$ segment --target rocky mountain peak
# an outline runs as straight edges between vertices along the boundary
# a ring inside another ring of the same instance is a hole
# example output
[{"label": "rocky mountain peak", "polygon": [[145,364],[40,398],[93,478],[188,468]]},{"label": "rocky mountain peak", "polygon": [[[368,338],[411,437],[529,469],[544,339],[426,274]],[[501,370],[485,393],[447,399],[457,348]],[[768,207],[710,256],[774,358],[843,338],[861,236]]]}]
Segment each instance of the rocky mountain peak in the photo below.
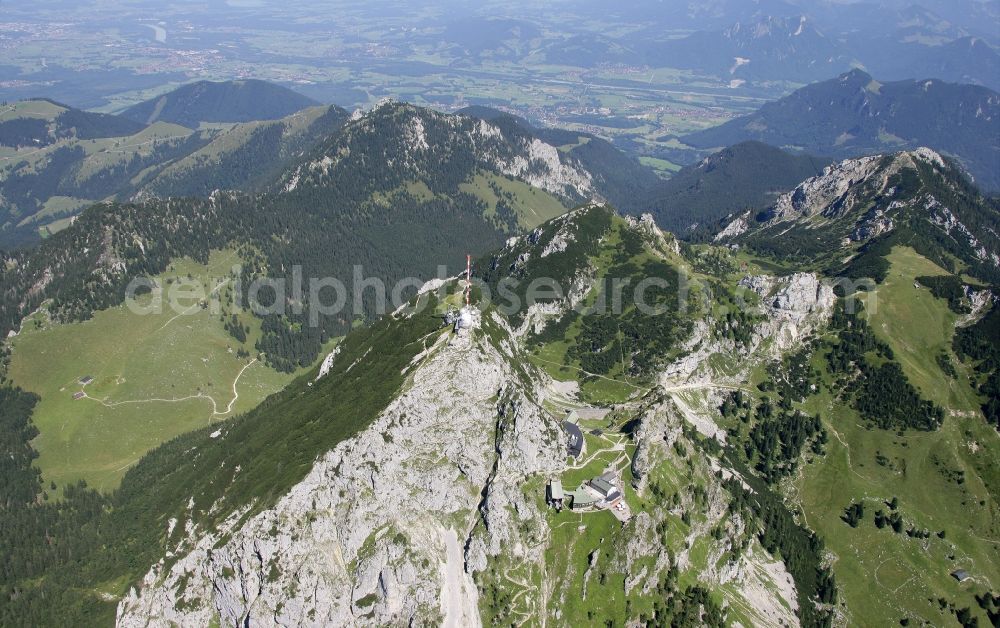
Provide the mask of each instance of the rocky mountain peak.
[{"label": "rocky mountain peak", "polygon": [[892,197],[898,190],[893,177],[907,169],[916,172],[917,163],[927,165],[939,173],[955,176],[956,172],[937,151],[924,147],[905,151],[886,156],[877,155],[845,160],[826,167],[820,175],[807,179],[790,191],[779,197],[769,217],[770,222],[820,215],[830,217],[844,215],[871,202],[872,198],[878,196]]},{"label": "rocky mountain peak", "polygon": [[[172,552],[181,559],[153,566],[141,589],[132,592],[119,607],[118,626],[131,626],[166,621],[207,624],[216,612],[226,624],[279,622],[300,625],[386,625],[419,618],[465,626],[479,624],[478,594],[471,575],[485,568],[486,559],[504,550],[534,560],[518,529],[526,517],[544,525],[531,502],[524,500],[517,488],[527,475],[552,472],[563,463],[559,426],[539,406],[532,390],[510,387],[517,378],[510,363],[514,356],[495,346],[485,334],[453,334],[449,327],[425,338],[426,349],[409,365],[406,387],[367,431],[342,443],[318,460],[309,475],[271,508],[246,521],[233,517],[217,533],[188,535]],[[485,534],[469,536],[480,516],[487,522]]]},{"label": "rocky mountain peak", "polygon": [[927,238],[924,252],[943,261],[942,250],[976,268],[982,277],[994,277],[1000,270],[1000,261],[997,254],[1000,243],[995,226],[999,213],[993,202],[983,197],[970,184],[954,161],[926,146],[887,155],[876,155],[844,160],[826,167],[821,174],[811,177],[780,196],[771,208],[759,214],[755,223],[746,213],[732,216],[715,237],[716,241],[760,243],[766,239],[770,250],[784,250],[775,238],[798,242],[798,251],[821,257],[837,250],[851,250],[877,239],[898,235],[903,238]]},{"label": "rocky mountain peak", "polygon": [[[785,566],[761,546],[747,518],[731,509],[718,457],[678,455],[698,448],[689,420],[714,437],[711,421],[673,391],[679,380],[712,391],[713,381],[686,368],[703,351],[724,350],[704,323],[680,341],[699,349],[664,368],[667,379],[654,378],[618,408],[588,402],[577,381],[557,381],[529,357],[532,339],[495,308],[474,315],[477,325],[430,328],[415,340],[422,348],[402,369],[404,383],[370,425],[320,455],[304,478],[266,509],[236,511],[213,530],[186,514],[168,521],[168,552],[118,604],[118,626],[210,624],[216,617],[222,624],[373,625],[431,623],[455,626],[495,624],[492,596],[513,586],[525,605],[541,616],[559,617],[570,597],[585,594],[573,585],[580,576],[591,590],[600,585],[602,565],[629,574],[622,585],[626,593],[652,597],[672,570],[690,571],[756,623],[797,624],[798,592]],[[601,273],[596,257],[619,250],[612,237],[629,241],[624,254],[681,264],[681,250],[663,247],[667,238],[648,217],[624,221],[604,207],[584,207],[510,242],[501,255],[526,255],[549,270],[563,267],[569,275]],[[797,339],[826,316],[832,295],[810,274],[747,282],[776,314],[773,329],[760,331],[751,350],[774,337]],[[571,523],[582,540],[588,527],[613,516],[620,521],[603,533],[598,551],[590,551],[579,576],[549,573],[541,587],[528,586],[521,574],[550,570],[552,555],[575,551],[556,541]],[[629,511],[636,490],[648,500],[659,494],[664,468],[683,470],[700,488],[697,494],[679,493],[673,505]],[[346,363],[387,349],[375,346],[331,353],[307,394],[327,394],[354,365]],[[561,479],[579,501],[605,490],[599,511],[555,524],[552,485]],[[588,422],[585,453],[567,458],[567,422]],[[682,547],[668,547],[664,528],[689,511],[694,513]],[[634,434],[593,428],[599,423],[619,421],[635,416]],[[400,311],[385,320],[385,328],[411,324],[426,315]],[[572,299],[538,314],[556,325]],[[430,286],[458,296],[455,280]],[[707,556],[693,550],[695,541],[705,545]],[[216,436],[221,440],[231,437],[223,427]]]},{"label": "rocky mountain peak", "polygon": [[[578,201],[601,198],[595,189],[594,177],[574,158],[561,152],[554,146],[521,129],[502,127],[485,120],[443,113],[405,103],[385,101],[364,114],[354,116],[343,129],[305,162],[285,175],[282,186],[287,193],[304,186],[331,185],[340,178],[339,171],[363,168],[371,179],[376,172],[379,178],[423,181],[435,189],[442,181],[468,180],[478,171],[487,171],[518,179],[561,198]],[[448,170],[448,176],[430,176],[440,170]]]}]

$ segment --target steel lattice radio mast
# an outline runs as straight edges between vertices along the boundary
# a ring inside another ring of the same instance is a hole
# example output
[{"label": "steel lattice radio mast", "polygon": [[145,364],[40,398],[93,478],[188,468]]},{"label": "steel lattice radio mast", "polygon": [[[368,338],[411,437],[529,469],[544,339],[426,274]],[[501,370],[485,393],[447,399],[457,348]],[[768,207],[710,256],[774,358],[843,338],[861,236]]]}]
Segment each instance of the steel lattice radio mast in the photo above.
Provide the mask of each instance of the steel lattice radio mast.
[{"label": "steel lattice radio mast", "polygon": [[471,255],[467,253],[466,285],[465,288],[465,302],[467,308],[470,304],[471,280]]}]

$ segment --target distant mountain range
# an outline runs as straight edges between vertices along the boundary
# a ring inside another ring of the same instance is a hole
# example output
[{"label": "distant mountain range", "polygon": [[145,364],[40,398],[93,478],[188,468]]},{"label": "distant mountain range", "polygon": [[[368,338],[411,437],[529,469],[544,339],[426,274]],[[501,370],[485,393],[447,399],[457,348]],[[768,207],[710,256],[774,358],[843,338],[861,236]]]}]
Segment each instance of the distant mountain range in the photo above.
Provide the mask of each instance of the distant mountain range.
[{"label": "distant mountain range", "polygon": [[[296,315],[261,314],[264,336],[254,348],[279,368],[313,364],[316,342],[337,328],[347,334],[331,353],[252,411],[173,438],[133,463],[117,491],[104,496],[71,486],[60,500],[38,498],[52,482],[33,465],[31,410],[38,398],[0,388],[9,423],[11,518],[20,525],[3,527],[13,560],[0,577],[20,595],[2,597],[8,625],[27,615],[39,624],[148,626],[169,619],[178,625],[267,624],[379,626],[408,624],[503,625],[534,617],[558,625],[648,621],[651,607],[665,626],[832,625],[837,612],[860,609],[889,626],[902,612],[867,573],[898,559],[908,615],[938,619],[946,605],[966,617],[994,616],[995,598],[953,583],[952,564],[968,564],[995,581],[988,501],[996,466],[996,307],[981,280],[997,277],[997,212],[942,157],[927,149],[857,159],[802,182],[760,216],[740,215],[719,241],[753,249],[748,257],[721,246],[686,247],[645,220],[625,219],[606,206],[588,205],[549,220],[518,213],[535,225],[528,234],[505,238],[485,200],[521,185],[517,196],[581,197],[590,191],[586,172],[559,148],[484,120],[389,103],[351,121],[286,175],[283,191],[245,201],[230,193],[204,200],[93,207],[72,227],[0,266],[3,325],[15,325],[44,298],[54,318],[119,304],[126,279],[223,246],[247,245],[268,277],[279,279],[301,262],[305,274],[346,271],[345,263],[372,263],[384,279],[430,276],[434,266],[495,243],[472,267],[481,285],[523,300],[536,280],[575,288],[538,306],[507,312],[475,289],[456,326],[441,323],[462,299],[462,282],[448,280],[424,293],[428,308],[415,314],[402,308],[347,333],[348,319],[316,331]],[[837,298],[832,283],[845,266],[878,290],[878,309]],[[645,306],[605,307],[613,290],[654,279],[660,280]],[[939,293],[943,285],[979,304],[981,320],[962,326]],[[566,418],[587,432],[587,453],[567,461]],[[601,485],[609,512],[580,512],[588,489]],[[553,597],[529,579],[513,581],[499,574],[525,568],[544,579]],[[690,307],[680,278],[697,271],[698,307]],[[939,464],[900,468],[919,446]],[[954,550],[963,560],[933,570],[920,566]],[[574,596],[587,581],[591,597],[562,608],[550,601]],[[842,566],[848,558],[867,568],[861,580]],[[546,498],[572,500],[562,512],[545,504]],[[954,447],[956,430],[976,447]],[[172,364],[158,360],[167,385]],[[795,500],[781,493],[794,480]]]},{"label": "distant mountain range", "polygon": [[182,86],[168,93],[135,105],[122,112],[122,117],[147,125],[160,120],[196,129],[201,122],[228,123],[278,119],[319,103],[290,89],[265,81],[249,79],[222,82],[200,81]]},{"label": "distant mountain range", "polygon": [[[339,127],[349,114],[336,106],[316,106],[294,112],[282,118],[222,124],[218,120],[238,120],[252,114],[266,117],[294,107],[299,95],[280,106],[274,100],[256,109],[237,97],[231,110],[221,93],[246,93],[248,81],[236,85],[212,84],[211,91],[224,100],[214,103],[198,96],[188,85],[159,98],[176,106],[164,106],[162,114],[187,113],[180,118],[187,126],[160,119],[148,125],[122,116],[91,113],[43,99],[17,102],[0,111],[0,147],[8,149],[0,162],[0,249],[32,241],[65,227],[71,218],[88,205],[103,200],[126,200],[137,196],[203,196],[218,188],[254,192],[275,178],[281,170]],[[277,94],[285,88],[253,81],[254,90]],[[214,128],[194,129],[201,121],[216,120]]]},{"label": "distant mountain range", "polygon": [[61,2],[5,10],[0,88],[102,91],[108,108],[135,102],[162,68],[169,86],[204,75],[300,76],[317,97],[352,92],[353,112],[259,80],[188,84],[115,115],[87,112],[49,100],[0,101],[0,576],[0,626],[166,628],[175,626],[722,627],[1000,626],[1000,113],[995,46],[999,45],[1000,0],[665,0],[486,3],[268,3],[257,0],[158,3],[124,0]]},{"label": "distant mountain range", "polygon": [[892,0],[877,2],[853,2],[849,3],[829,2],[819,3],[806,1],[801,3],[802,9],[814,15],[825,23],[835,24],[852,45],[858,42],[850,38],[850,34],[886,41],[922,41],[930,45],[940,44],[948,40],[967,36],[986,37],[997,45],[997,35],[995,25],[1000,17],[1000,6],[992,0],[920,0],[917,4],[911,0]]},{"label": "distant mountain range", "polygon": [[[194,129],[161,120],[121,138],[118,119],[83,115],[37,100],[8,107],[9,121],[42,117],[47,136],[10,132],[3,192],[26,200],[83,185],[130,201],[92,204],[38,245],[3,253],[0,268],[0,438],[3,445],[0,625],[351,625],[510,625],[832,626],[838,623],[987,625],[998,613],[996,547],[1000,363],[1000,201],[982,195],[949,157],[922,146],[836,162],[743,140],[664,181],[596,135],[534,127],[524,119],[477,106],[455,115],[386,99],[366,111],[312,106],[281,118]],[[888,145],[944,136],[948,118],[956,139],[994,145],[995,93],[933,81],[880,84],[859,71],[814,87],[724,129],[762,133],[782,144],[862,150],[872,137]],[[713,242],[682,243],[648,219],[620,216],[606,201],[655,212],[660,223],[713,227]],[[152,317],[122,303],[139,277],[154,278],[130,305],[156,309],[164,290],[175,307]],[[71,472],[42,443],[56,439],[84,454]],[[407,309],[380,297],[380,283],[392,300],[419,295],[427,308]],[[189,429],[178,427],[179,403],[196,402]],[[149,374],[146,391],[121,389],[140,370]],[[473,287],[453,277],[472,253]],[[232,380],[209,355],[234,355]],[[866,288],[865,299],[849,299],[845,277]],[[967,567],[973,581],[960,587],[951,570]],[[265,400],[270,368],[285,373]],[[163,403],[165,430],[151,415]]]},{"label": "distant mountain range", "polygon": [[988,190],[1000,190],[1000,95],[984,87],[952,84],[932,79],[880,83],[864,72],[855,70],[831,80],[807,86],[783,98],[765,105],[755,113],[682,137],[683,143],[702,149],[723,147],[747,140],[753,140],[788,149],[841,158],[926,146],[954,156],[982,188]]},{"label": "distant mountain range", "polygon": [[[311,148],[295,152],[275,176],[254,183],[253,195],[235,191],[214,193],[211,198],[158,199],[155,189],[176,190],[184,181],[200,184],[182,189],[207,190],[222,172],[238,178],[243,158],[250,167],[259,151],[250,149],[246,124],[235,127],[237,151],[228,155],[215,146],[225,144],[226,133],[175,163],[138,195],[139,204],[94,206],[81,213],[72,228],[55,234],[39,247],[16,254],[18,267],[6,279],[18,285],[12,294],[23,295],[37,280],[32,269],[48,268],[52,275],[51,287],[7,303],[6,319],[10,325],[54,290],[65,289],[63,314],[72,317],[119,294],[117,281],[127,269],[154,268],[175,253],[203,256],[206,246],[218,248],[235,236],[259,249],[274,269],[300,265],[307,276],[349,276],[354,263],[375,269],[387,283],[413,273],[428,278],[438,263],[459,264],[467,251],[484,251],[582,203],[618,195],[627,181],[655,181],[656,175],[632,159],[614,155],[614,147],[574,134],[571,138],[558,135],[558,146],[505,115],[490,121],[463,115],[449,115],[403,103],[389,102],[342,120],[333,109],[315,118],[336,129],[314,139]],[[330,318],[319,327],[302,324],[300,333],[282,328],[263,340],[269,363],[289,371],[314,359],[322,341],[349,328],[351,320]],[[94,289],[103,295],[85,303],[68,296],[95,275],[106,276]],[[113,230],[110,257],[101,257],[104,246],[91,239]],[[64,248],[76,251],[69,261],[52,253]],[[103,259],[121,259],[121,267],[105,268]],[[603,147],[592,153],[577,149],[592,144]],[[414,266],[415,259],[428,259],[428,265]],[[269,126],[262,133],[280,135]],[[287,119],[272,124],[290,125]]]},{"label": "distant mountain range", "polygon": [[[152,197],[206,196],[216,189],[255,192],[272,190],[287,169],[322,145],[337,141],[337,133],[350,114],[337,106],[296,107],[304,101],[287,89],[258,81],[239,81],[225,84],[204,82],[186,86],[129,110],[134,112],[156,105],[158,119],[147,126],[127,117],[86,112],[43,100],[24,101],[13,104],[0,114],[0,145],[12,149],[0,171],[0,249],[31,242],[65,227],[86,206],[104,200],[146,199]],[[481,118],[510,133],[553,148],[555,155],[574,161],[590,178],[587,189],[621,207],[634,207],[647,191],[662,180],[651,170],[606,141],[589,134],[550,129],[537,129],[524,120],[487,107],[463,109],[460,117]],[[250,93],[296,96],[250,103],[243,97]],[[275,120],[268,118],[288,109],[293,112]],[[214,122],[213,126],[198,128],[202,122]],[[238,122],[250,115],[262,118]],[[391,162],[392,154],[381,157]]]},{"label": "distant mountain range", "polygon": [[337,131],[348,118],[348,112],[336,105],[310,107],[276,120],[263,120],[240,123],[214,134],[210,142],[187,155],[173,160],[154,171],[154,176],[143,177],[139,194],[147,196],[205,196],[217,189],[251,192],[264,190],[291,163],[306,154],[325,138]]},{"label": "distant mountain range", "polygon": [[788,81],[804,83],[824,80],[857,66],[890,81],[920,77],[977,84],[1000,90],[1000,54],[975,31],[960,27],[921,7],[912,6],[895,9],[861,3],[835,10],[828,6],[797,7],[787,3],[747,3],[743,10],[728,7],[719,9],[719,15],[739,16],[737,20],[711,29],[702,29],[681,37],[664,38],[661,28],[649,27],[621,38],[591,33],[575,35],[543,47],[538,53],[546,62],[574,66],[596,66],[606,62],[687,69],[713,75],[727,83]]},{"label": "distant mountain range", "polygon": [[647,51],[647,63],[656,66],[667,64],[709,72],[729,80],[772,80],[779,79],[806,82],[830,76],[849,66],[852,60],[851,54],[836,41],[826,36],[806,16],[788,17],[765,16],[746,22],[737,22],[722,31],[701,31],[679,40],[669,40]]},{"label": "distant mountain range", "polygon": [[948,81],[983,85],[994,90],[1000,90],[1000,54],[981,38],[966,36],[934,46],[921,45],[919,36],[907,38],[889,49],[875,50],[867,56],[866,68],[874,75],[891,79],[900,79],[924,76],[937,78]]}]

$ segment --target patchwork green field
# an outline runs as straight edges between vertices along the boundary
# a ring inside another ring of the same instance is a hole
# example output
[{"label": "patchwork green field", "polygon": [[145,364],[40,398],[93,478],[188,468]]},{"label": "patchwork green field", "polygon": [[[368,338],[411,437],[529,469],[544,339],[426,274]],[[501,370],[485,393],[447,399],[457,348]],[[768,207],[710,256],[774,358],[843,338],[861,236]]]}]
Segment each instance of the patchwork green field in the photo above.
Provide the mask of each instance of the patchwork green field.
[{"label": "patchwork green field", "polygon": [[681,169],[681,166],[665,159],[646,156],[643,156],[639,158],[640,163],[651,167],[658,171],[658,173],[667,178],[672,174]]},{"label": "patchwork green field", "polygon": [[[189,278],[219,295],[220,314],[192,299],[179,299],[180,313],[165,306],[160,313],[137,314],[124,305],[97,313],[91,320],[70,324],[51,324],[44,309],[27,320],[20,334],[12,340],[11,380],[18,385],[41,396],[32,419],[40,434],[33,442],[45,482],[61,485],[82,478],[91,486],[105,490],[114,489],[129,466],[155,446],[177,435],[246,412],[297,375],[278,373],[261,363],[253,346],[260,335],[259,319],[233,308],[228,275],[240,259],[235,251],[214,251],[206,265],[182,258],[156,279],[167,294],[178,279]],[[245,343],[240,343],[224,329],[220,312],[235,313],[240,322],[250,329]],[[137,299],[139,306],[151,306],[151,294]]]}]

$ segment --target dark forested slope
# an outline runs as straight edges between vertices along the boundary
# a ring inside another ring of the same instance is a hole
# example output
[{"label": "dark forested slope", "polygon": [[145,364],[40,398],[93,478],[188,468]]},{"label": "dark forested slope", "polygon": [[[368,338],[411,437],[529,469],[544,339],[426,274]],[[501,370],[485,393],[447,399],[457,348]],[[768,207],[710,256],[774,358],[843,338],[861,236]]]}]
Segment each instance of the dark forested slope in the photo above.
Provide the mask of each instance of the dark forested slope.
[{"label": "dark forested slope", "polygon": [[755,141],[746,141],[727,148],[681,170],[670,179],[659,184],[638,207],[640,211],[652,213],[661,227],[685,237],[697,237],[699,233],[708,233],[727,215],[748,210],[762,210],[774,202],[779,194],[792,189],[802,181],[821,172],[830,160],[806,155],[795,155]]},{"label": "dark forested slope", "polygon": [[223,82],[200,81],[182,86],[168,93],[135,105],[122,112],[123,117],[145,124],[161,121],[171,122],[196,129],[201,122],[245,122],[255,120],[271,120],[284,117],[304,108],[319,104],[315,101],[290,89],[260,80],[249,79]]}]

